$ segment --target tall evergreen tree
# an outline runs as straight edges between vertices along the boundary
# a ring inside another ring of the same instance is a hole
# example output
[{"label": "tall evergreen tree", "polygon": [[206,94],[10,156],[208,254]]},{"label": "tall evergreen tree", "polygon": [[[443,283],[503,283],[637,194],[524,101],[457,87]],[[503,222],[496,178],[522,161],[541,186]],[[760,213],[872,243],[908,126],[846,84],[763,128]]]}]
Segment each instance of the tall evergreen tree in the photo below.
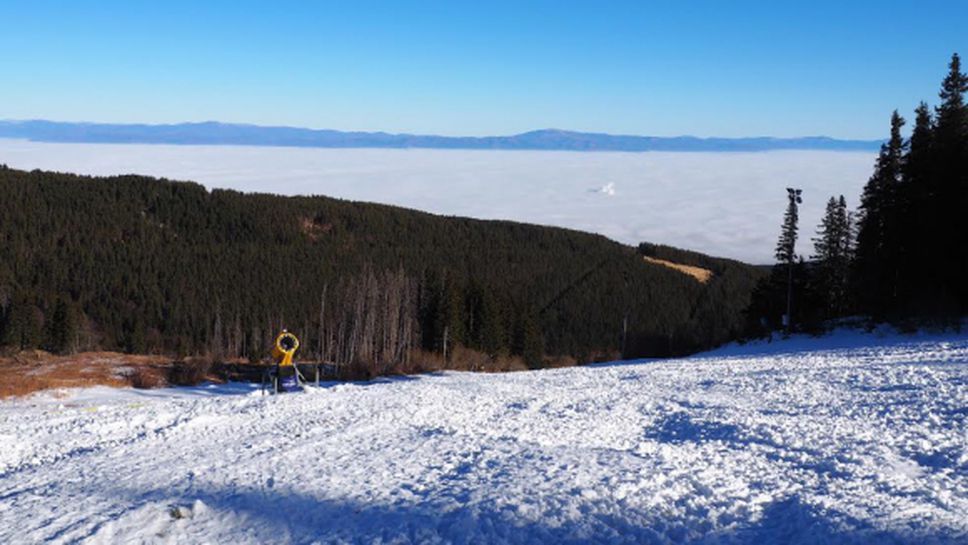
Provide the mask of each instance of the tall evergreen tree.
[{"label": "tall evergreen tree", "polygon": [[453,352],[453,347],[467,343],[464,327],[464,323],[466,314],[464,297],[462,291],[453,274],[431,272],[427,275],[424,286],[426,291],[422,312],[423,344],[425,349],[445,354],[448,358]]},{"label": "tall evergreen tree", "polygon": [[901,276],[905,281],[902,304],[906,313],[924,313],[932,305],[931,300],[936,297],[934,291],[940,281],[937,267],[928,267],[923,264],[937,262],[937,257],[944,254],[940,246],[943,240],[935,235],[939,219],[936,211],[938,190],[934,170],[934,119],[928,106],[923,100],[915,110],[915,122],[909,142],[908,152],[904,162],[903,179],[899,193],[900,207],[905,220],[901,235],[902,253],[901,266]]},{"label": "tall evergreen tree", "polygon": [[479,285],[474,287],[471,299],[471,311],[473,315],[473,342],[472,346],[493,357],[503,355],[508,347],[508,332],[504,309],[502,303],[494,293]]},{"label": "tall evergreen tree", "polygon": [[951,243],[937,249],[944,254],[937,255],[945,264],[941,282],[949,296],[956,299],[962,312],[968,308],[968,289],[964,280],[968,270],[968,191],[968,106],[965,101],[965,94],[968,90],[968,77],[961,69],[960,57],[954,53],[949,65],[949,71],[943,82],[939,95],[941,102],[936,109],[936,123],[934,139],[934,159],[937,194],[934,200],[937,206],[933,212],[938,220],[934,236]]},{"label": "tall evergreen tree", "polygon": [[937,121],[937,135],[940,148],[945,152],[957,153],[962,151],[967,144],[959,139],[965,135],[968,113],[966,111],[965,94],[968,90],[968,76],[961,71],[960,56],[955,52],[949,64],[949,71],[942,83],[942,87],[939,93],[940,103],[936,109]]},{"label": "tall evergreen tree", "polygon": [[34,304],[26,298],[20,298],[13,301],[10,307],[5,334],[4,344],[10,345],[17,349],[22,350],[39,347],[43,339],[43,327],[44,317],[42,311]]},{"label": "tall evergreen tree", "polygon": [[522,357],[529,368],[536,369],[542,367],[542,356],[544,352],[543,340],[536,314],[532,309],[526,309],[520,313],[516,322],[512,350],[514,354]]},{"label": "tall evergreen tree", "polygon": [[126,353],[144,353],[146,348],[145,330],[143,322],[139,314],[132,317],[124,322],[122,331],[123,335],[120,346]]},{"label": "tall evergreen tree", "polygon": [[827,319],[844,315],[848,307],[849,295],[849,273],[852,248],[852,228],[845,198],[842,194],[839,198],[831,197],[827,202],[825,214],[818,228],[817,237],[813,238],[815,254],[811,257],[816,261],[815,274],[815,286],[818,298],[823,306],[823,317]]},{"label": "tall evergreen tree", "polygon": [[71,306],[63,299],[59,299],[48,323],[47,340],[47,348],[54,353],[67,354],[72,353],[75,349],[75,338],[77,334],[77,327],[75,314]]},{"label": "tall evergreen tree", "polygon": [[861,199],[859,226],[856,255],[855,290],[858,295],[862,309],[877,317],[882,317],[896,310],[897,304],[901,256],[899,252],[902,214],[897,200],[903,172],[906,144],[900,133],[905,121],[895,110],[891,118],[891,136],[888,142],[882,145],[874,173],[865,186]]}]

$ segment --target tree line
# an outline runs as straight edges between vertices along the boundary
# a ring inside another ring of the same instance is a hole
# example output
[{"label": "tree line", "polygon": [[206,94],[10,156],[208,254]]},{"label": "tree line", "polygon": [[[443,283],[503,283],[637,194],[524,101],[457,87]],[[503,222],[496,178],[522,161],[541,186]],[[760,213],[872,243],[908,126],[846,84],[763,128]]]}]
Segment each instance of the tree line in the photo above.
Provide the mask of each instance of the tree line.
[{"label": "tree line", "polygon": [[850,211],[843,196],[830,197],[813,243],[814,253],[807,261],[793,251],[797,236],[796,202],[790,201],[776,252],[777,264],[757,288],[748,314],[750,331],[762,333],[783,326],[782,316],[788,312],[783,297],[792,295],[795,299],[791,314],[793,327],[805,330],[819,330],[832,319],[861,314],[877,321],[954,324],[968,311],[968,123],[968,76],[962,71],[960,57],[954,53],[939,92],[939,104],[933,108],[922,101],[914,111],[914,125],[907,139],[901,132],[907,121],[895,110],[890,117],[890,137],[881,147],[872,175],[863,189],[858,210]]},{"label": "tree line", "polygon": [[277,331],[286,327],[301,337],[301,357],[386,369],[426,352],[450,358],[457,348],[471,349],[491,358],[516,355],[533,367],[544,366],[551,357],[569,357],[580,362],[606,358],[682,354],[719,344],[743,332],[743,314],[761,271],[741,263],[688,253],[677,258],[702,261],[717,274],[705,284],[672,269],[644,261],[641,255],[655,247],[632,248],[593,234],[510,222],[444,217],[395,207],[319,197],[287,197],[206,189],[198,184],[137,176],[93,177],[35,170],[28,172],[2,167],[0,171],[0,345],[9,350],[40,348],[58,352],[101,349],[179,355],[208,354],[221,358],[264,359]]}]

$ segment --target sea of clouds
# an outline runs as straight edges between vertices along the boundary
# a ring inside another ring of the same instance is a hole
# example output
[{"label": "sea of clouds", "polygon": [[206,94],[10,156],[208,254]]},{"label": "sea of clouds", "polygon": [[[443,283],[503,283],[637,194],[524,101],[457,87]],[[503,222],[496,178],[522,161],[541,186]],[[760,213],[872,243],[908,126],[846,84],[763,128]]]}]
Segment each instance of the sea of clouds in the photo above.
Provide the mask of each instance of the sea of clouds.
[{"label": "sea of clouds", "polygon": [[743,153],[506,151],[407,149],[331,149],[279,147],[40,143],[20,140],[0,140],[0,162],[19,169],[42,169],[100,175],[135,173],[203,183],[206,187],[295,195],[320,195],[398,205],[441,214],[545,224],[599,233],[624,243],[657,242],[755,263],[770,263],[786,203],[786,186],[804,189],[799,250],[805,257],[812,253],[811,241],[828,197],[844,194],[853,207],[872,169],[876,154],[864,152],[780,151]]}]

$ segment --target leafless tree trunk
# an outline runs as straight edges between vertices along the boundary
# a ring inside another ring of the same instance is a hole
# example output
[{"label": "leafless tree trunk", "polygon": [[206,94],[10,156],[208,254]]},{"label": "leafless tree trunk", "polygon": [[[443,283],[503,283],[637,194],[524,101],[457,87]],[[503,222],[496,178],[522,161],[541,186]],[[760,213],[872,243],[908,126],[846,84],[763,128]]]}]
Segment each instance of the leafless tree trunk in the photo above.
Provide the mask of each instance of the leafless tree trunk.
[{"label": "leafless tree trunk", "polygon": [[403,269],[378,273],[366,267],[358,276],[337,281],[334,291],[325,286],[320,298],[316,345],[317,354],[320,360],[333,362],[337,365],[373,365],[378,372],[388,372],[397,365],[408,362],[413,348],[419,338],[419,283],[407,275]]},{"label": "leafless tree trunk", "polygon": [[324,362],[328,360],[328,356],[327,351],[328,343],[326,327],[326,318],[325,314],[326,310],[326,294],[328,285],[324,285],[323,289],[320,296],[320,309],[319,313],[317,335],[318,339],[317,358],[319,361]]},{"label": "leafless tree trunk", "polygon": [[212,333],[210,340],[209,350],[213,358],[218,361],[222,359],[224,355],[223,326],[221,316],[221,310],[217,307]]}]

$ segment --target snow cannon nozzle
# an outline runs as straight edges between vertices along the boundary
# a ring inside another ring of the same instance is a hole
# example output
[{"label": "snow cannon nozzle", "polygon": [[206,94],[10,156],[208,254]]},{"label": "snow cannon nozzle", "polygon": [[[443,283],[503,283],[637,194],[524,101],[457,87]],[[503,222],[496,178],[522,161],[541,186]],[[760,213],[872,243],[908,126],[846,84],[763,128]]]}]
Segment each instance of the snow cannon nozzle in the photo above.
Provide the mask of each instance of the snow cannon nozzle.
[{"label": "snow cannon nozzle", "polygon": [[289,366],[293,365],[293,357],[299,346],[299,342],[296,336],[284,329],[277,337],[274,344],[273,353],[273,358],[278,365]]}]

